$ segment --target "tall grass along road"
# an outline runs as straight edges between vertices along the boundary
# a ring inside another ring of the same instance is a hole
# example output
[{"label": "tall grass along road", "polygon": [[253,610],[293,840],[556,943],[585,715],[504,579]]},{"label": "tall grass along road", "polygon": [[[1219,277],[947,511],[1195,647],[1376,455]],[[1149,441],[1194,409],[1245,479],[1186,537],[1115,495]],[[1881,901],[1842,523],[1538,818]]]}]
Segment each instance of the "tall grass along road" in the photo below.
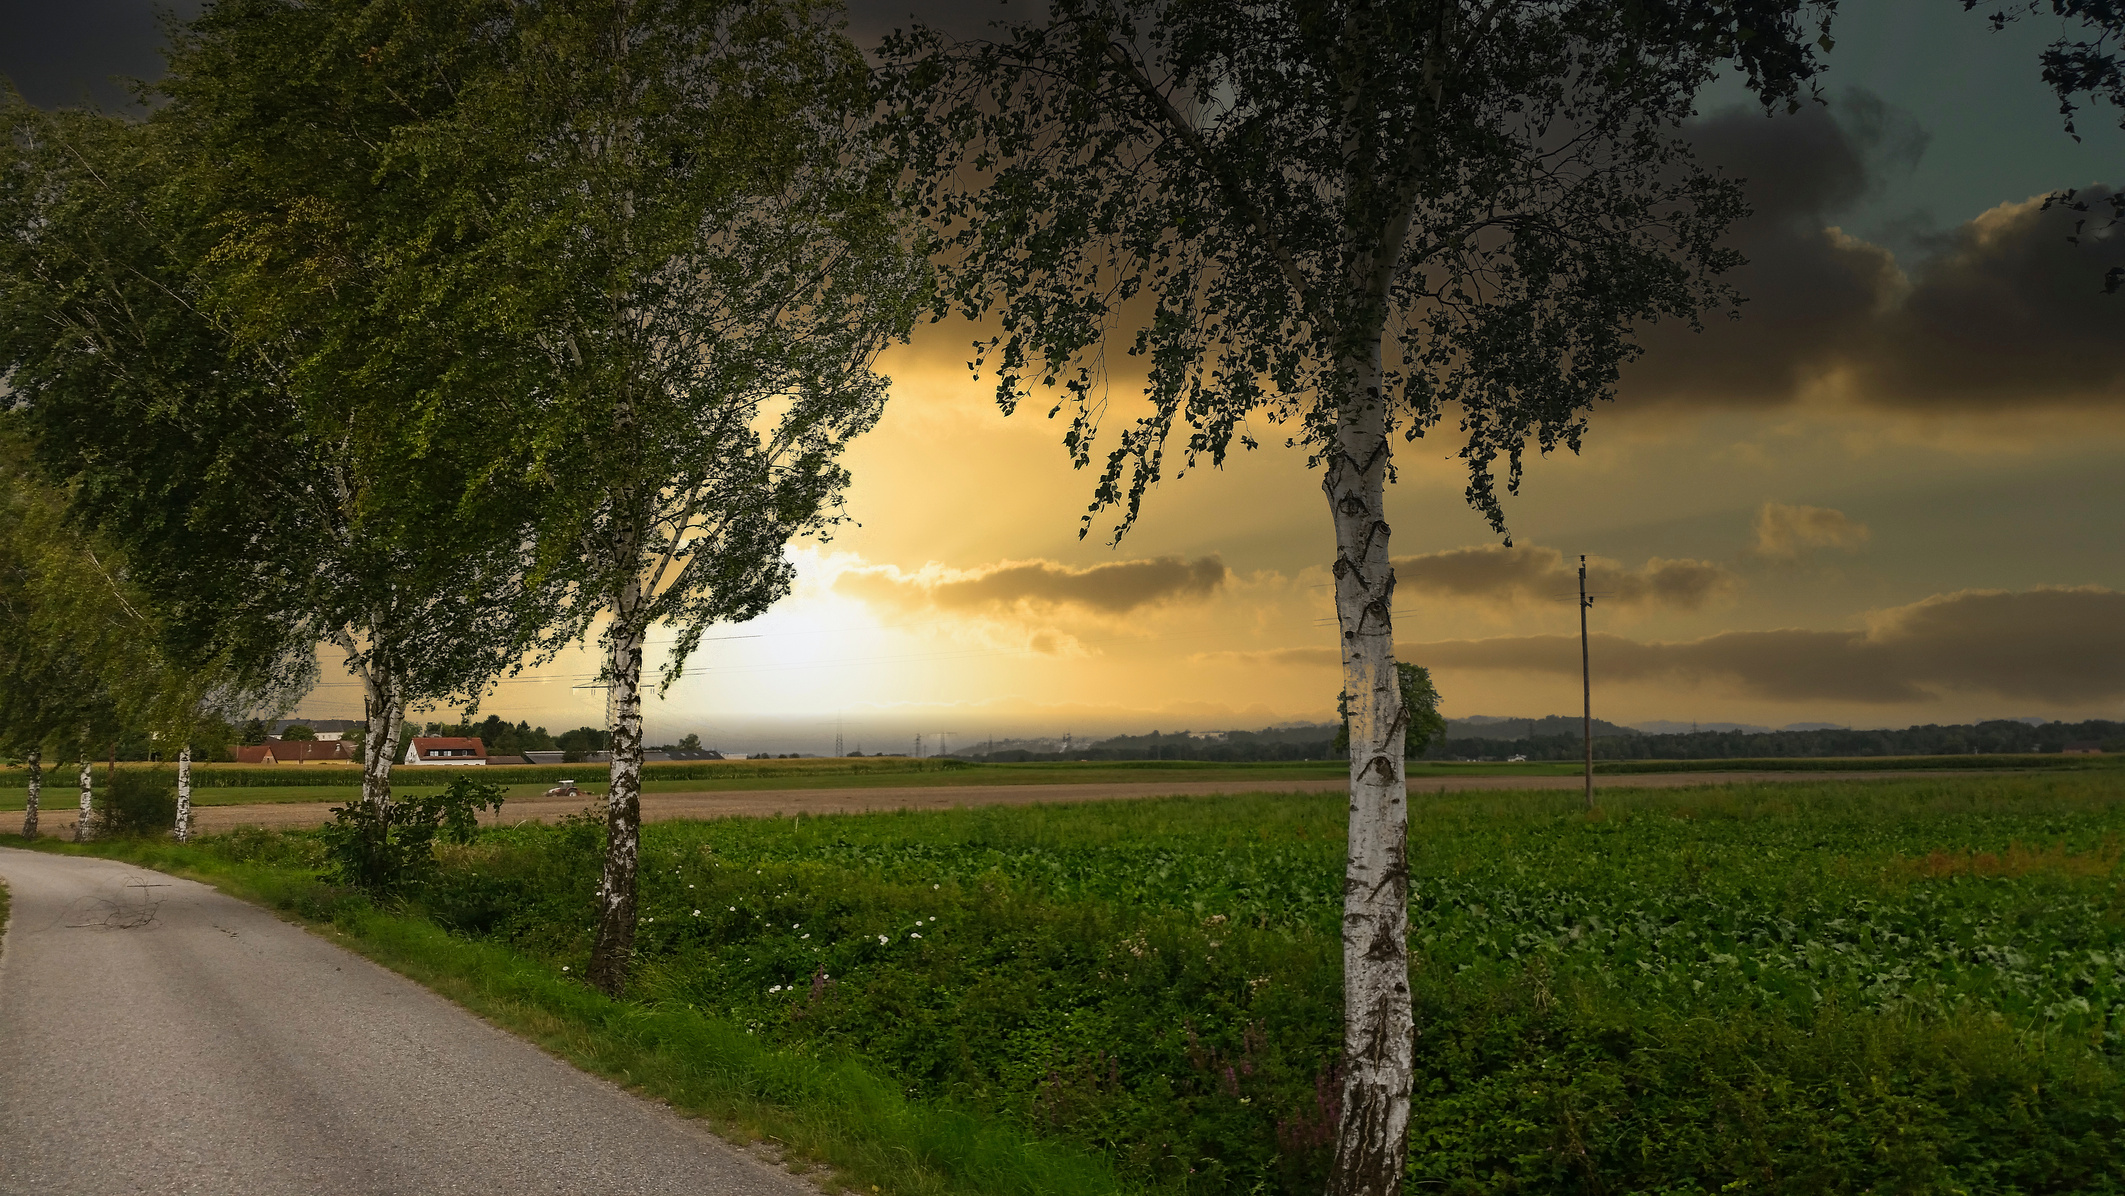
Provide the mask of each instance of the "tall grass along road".
[{"label": "tall grass along road", "polygon": [[545,1055],[399,976],[205,886],[117,862],[0,850],[0,879],[12,892],[12,915],[0,956],[0,1189],[10,1193],[567,1193],[810,1194],[817,1190],[744,1155],[696,1126]]}]

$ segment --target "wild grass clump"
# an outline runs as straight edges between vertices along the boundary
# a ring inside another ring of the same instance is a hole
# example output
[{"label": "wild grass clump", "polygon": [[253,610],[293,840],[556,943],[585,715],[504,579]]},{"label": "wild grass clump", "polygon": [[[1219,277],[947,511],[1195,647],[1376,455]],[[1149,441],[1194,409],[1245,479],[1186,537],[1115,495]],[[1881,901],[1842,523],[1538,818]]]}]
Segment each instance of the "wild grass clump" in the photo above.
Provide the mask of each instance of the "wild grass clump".
[{"label": "wild grass clump", "polygon": [[173,771],[156,769],[127,769],[114,772],[95,796],[95,827],[99,835],[119,837],[145,837],[170,834],[175,824],[177,801],[175,777]]}]

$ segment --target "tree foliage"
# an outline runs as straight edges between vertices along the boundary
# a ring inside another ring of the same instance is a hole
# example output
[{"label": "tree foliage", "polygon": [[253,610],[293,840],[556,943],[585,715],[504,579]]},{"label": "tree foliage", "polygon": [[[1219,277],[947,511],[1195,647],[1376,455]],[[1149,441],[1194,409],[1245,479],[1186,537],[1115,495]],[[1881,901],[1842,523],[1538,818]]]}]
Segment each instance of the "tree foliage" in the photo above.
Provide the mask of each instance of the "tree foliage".
[{"label": "tree foliage", "polygon": [[1689,319],[1730,299],[1715,278],[1739,260],[1717,238],[1743,208],[1736,182],[1694,165],[1677,127],[1720,61],[1737,60],[1766,102],[1796,106],[1815,71],[1808,26],[1795,3],[1389,3],[1227,5],[1067,1],[1045,22],[1018,23],[1000,41],[956,46],[923,32],[892,41],[912,114],[903,132],[911,153],[933,163],[923,210],[944,229],[949,278],[936,306],[1000,328],[981,349],[1006,411],[1037,392],[1059,393],[1072,418],[1064,440],[1076,464],[1090,464],[1120,346],[1142,373],[1149,410],[1115,438],[1087,516],[1117,506],[1124,531],[1161,472],[1176,428],[1182,465],[1220,464],[1235,443],[1255,445],[1253,418],[1283,424],[1320,459],[1336,421],[1348,357],[1383,350],[1390,427],[1410,440],[1457,419],[1471,502],[1502,530],[1494,464],[1517,487],[1526,448],[1579,447],[1587,407],[1610,393],[1642,320]]},{"label": "tree foliage", "polygon": [[140,720],[183,741],[208,723],[252,706],[276,706],[307,682],[313,667],[302,625],[288,616],[300,562],[261,551],[285,525],[282,510],[257,503],[252,463],[273,460],[277,432],[244,419],[252,376],[226,360],[225,343],[188,298],[180,233],[160,221],[155,196],[168,170],[147,127],[83,112],[42,113],[11,96],[1,104],[0,236],[0,373],[6,377],[21,447],[8,466],[29,487],[32,455],[45,474],[60,479],[69,530],[85,543],[100,542],[137,593],[138,634],[162,662],[161,685]]},{"label": "tree foliage", "polygon": [[[1448,722],[1440,712],[1441,699],[1425,667],[1397,660],[1396,667],[1403,710],[1408,714],[1403,731],[1403,753],[1406,758],[1416,758],[1423,755],[1433,740],[1446,732]],[[1338,695],[1338,713],[1342,723],[1332,744],[1337,753],[1347,753],[1349,745],[1349,701],[1346,693]]]},{"label": "tree foliage", "polygon": [[789,591],[795,573],[783,550],[794,536],[826,533],[840,518],[844,445],[876,423],[886,390],[874,356],[907,328],[923,292],[923,265],[894,208],[897,167],[869,133],[868,67],[820,6],[771,0],[565,0],[533,6],[466,3],[438,7],[462,22],[447,51],[467,64],[444,110],[393,131],[393,152],[445,187],[434,196],[430,256],[420,264],[423,322],[500,352],[466,376],[518,432],[507,472],[541,487],[536,575],[555,584],[554,625],[602,638],[613,754],[606,896],[590,978],[614,993],[624,984],[633,931],[633,863],[640,755],[640,682],[648,627],[676,627],[661,681],[672,684],[710,625],[753,618]]}]

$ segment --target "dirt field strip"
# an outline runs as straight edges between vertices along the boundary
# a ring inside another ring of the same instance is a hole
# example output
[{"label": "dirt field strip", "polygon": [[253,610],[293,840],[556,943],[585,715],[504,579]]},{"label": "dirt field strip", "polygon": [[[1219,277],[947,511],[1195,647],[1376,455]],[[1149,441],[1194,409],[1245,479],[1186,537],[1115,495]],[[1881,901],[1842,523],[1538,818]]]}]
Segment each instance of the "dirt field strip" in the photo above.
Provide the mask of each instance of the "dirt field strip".
[{"label": "dirt field strip", "polygon": [[[1031,784],[751,790],[642,795],[643,818],[650,821],[945,809],[968,806],[1082,802],[1249,792],[1319,793],[1340,791],[1343,786],[1325,780],[1234,780],[1226,781]],[[1596,788],[1661,788],[1809,781],[1835,781],[1980,775],[1969,771],[1852,770],[1628,774],[1596,777]],[[195,832],[212,835],[243,826],[298,828],[328,823],[336,801],[193,807]],[[1409,785],[1411,796],[1462,791],[1515,790],[1573,790],[1584,784],[1579,776],[1493,776],[1456,778],[1418,778]],[[552,822],[603,802],[599,797],[571,799],[519,799],[506,802],[501,821],[511,824],[527,821]],[[44,833],[71,838],[75,813],[71,806],[43,814]]]}]

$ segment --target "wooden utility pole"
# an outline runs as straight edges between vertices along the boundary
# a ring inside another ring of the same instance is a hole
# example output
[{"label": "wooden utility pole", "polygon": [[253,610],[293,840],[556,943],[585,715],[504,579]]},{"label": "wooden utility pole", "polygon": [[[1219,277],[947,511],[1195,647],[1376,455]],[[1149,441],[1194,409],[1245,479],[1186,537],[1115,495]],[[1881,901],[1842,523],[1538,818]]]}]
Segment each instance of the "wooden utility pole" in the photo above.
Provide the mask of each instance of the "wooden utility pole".
[{"label": "wooden utility pole", "polygon": [[1588,649],[1588,625],[1587,612],[1593,598],[1586,593],[1586,557],[1580,554],[1578,573],[1582,652],[1584,762],[1584,805],[1589,812],[1594,808],[1591,725],[1590,656]]}]

